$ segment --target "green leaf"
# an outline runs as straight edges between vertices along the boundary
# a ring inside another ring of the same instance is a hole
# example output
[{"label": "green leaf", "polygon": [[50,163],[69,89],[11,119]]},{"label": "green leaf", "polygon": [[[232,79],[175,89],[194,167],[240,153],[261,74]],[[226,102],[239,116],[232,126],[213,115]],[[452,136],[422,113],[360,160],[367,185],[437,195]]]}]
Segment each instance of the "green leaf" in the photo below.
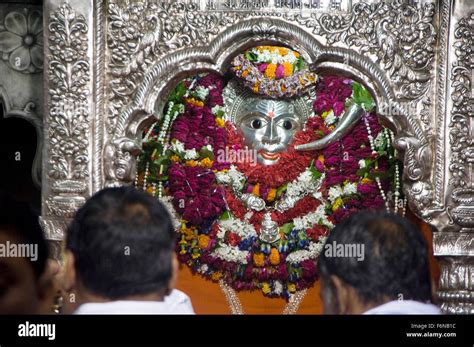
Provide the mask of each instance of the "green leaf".
[{"label": "green leaf", "polygon": [[285,224],[280,227],[280,231],[284,232],[286,234],[290,233],[293,229],[294,225],[293,222],[290,222]]},{"label": "green leaf", "polygon": [[309,168],[310,171],[313,177],[313,179],[318,180],[320,177],[321,179],[322,174],[314,165],[314,159],[313,159]]},{"label": "green leaf", "polygon": [[276,197],[280,197],[283,193],[284,192],[286,191],[287,187],[286,183],[285,185],[280,186],[277,190],[276,193]]},{"label": "green leaf", "polygon": [[246,59],[252,62],[257,60],[257,55],[254,53],[250,51],[247,51],[245,54]]},{"label": "green leaf", "polygon": [[375,106],[374,100],[373,99],[369,92],[360,84],[356,82],[353,82],[352,86],[353,90],[353,94],[352,97],[355,103],[361,106],[365,111],[370,112]]},{"label": "green leaf", "polygon": [[200,157],[202,158],[206,158],[206,157],[212,160],[214,160],[215,159],[213,151],[212,151],[205,147],[202,147],[199,152]]},{"label": "green leaf", "polygon": [[299,71],[303,70],[304,68],[304,61],[302,57],[300,56],[297,61],[296,64],[296,70]]},{"label": "green leaf", "polygon": [[231,218],[231,214],[230,212],[226,210],[227,211],[224,211],[221,215],[219,219],[222,220],[227,220]]}]

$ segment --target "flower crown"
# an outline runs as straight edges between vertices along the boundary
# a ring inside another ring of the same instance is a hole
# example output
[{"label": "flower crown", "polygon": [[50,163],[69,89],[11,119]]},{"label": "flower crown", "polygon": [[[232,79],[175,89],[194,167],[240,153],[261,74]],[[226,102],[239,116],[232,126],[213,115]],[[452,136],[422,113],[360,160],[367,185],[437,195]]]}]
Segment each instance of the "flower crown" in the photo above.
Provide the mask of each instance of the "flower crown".
[{"label": "flower crown", "polygon": [[257,46],[235,57],[232,62],[231,71],[242,80],[245,86],[249,88],[256,94],[273,98],[289,98],[300,95],[317,82],[317,75],[305,68],[305,62],[298,52],[286,48],[274,46]]}]

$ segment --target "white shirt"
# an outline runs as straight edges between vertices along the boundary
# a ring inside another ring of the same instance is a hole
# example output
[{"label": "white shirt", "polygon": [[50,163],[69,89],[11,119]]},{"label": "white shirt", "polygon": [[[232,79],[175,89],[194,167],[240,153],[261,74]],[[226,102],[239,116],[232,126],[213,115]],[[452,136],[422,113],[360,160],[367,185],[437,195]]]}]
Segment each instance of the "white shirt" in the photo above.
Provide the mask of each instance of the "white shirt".
[{"label": "white shirt", "polygon": [[189,297],[184,293],[175,289],[162,301],[150,301],[124,300],[96,303],[88,303],[80,305],[73,314],[195,314]]},{"label": "white shirt", "polygon": [[394,300],[368,310],[363,314],[428,314],[441,314],[440,309],[434,305],[411,300]]}]

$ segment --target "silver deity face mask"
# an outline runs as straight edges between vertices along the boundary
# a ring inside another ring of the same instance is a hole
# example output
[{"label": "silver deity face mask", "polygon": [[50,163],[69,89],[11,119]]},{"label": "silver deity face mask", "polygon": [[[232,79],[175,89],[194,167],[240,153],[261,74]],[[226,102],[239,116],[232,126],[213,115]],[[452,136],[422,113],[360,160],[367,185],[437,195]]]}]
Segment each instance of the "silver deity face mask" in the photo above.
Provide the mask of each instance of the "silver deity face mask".
[{"label": "silver deity face mask", "polygon": [[257,151],[257,161],[264,165],[272,165],[278,162],[282,154],[292,142],[294,138],[294,134],[303,127],[301,116],[296,113],[294,105],[288,102],[279,100],[257,99],[249,102],[243,109],[244,114],[239,117],[238,126],[242,132],[247,146]]}]

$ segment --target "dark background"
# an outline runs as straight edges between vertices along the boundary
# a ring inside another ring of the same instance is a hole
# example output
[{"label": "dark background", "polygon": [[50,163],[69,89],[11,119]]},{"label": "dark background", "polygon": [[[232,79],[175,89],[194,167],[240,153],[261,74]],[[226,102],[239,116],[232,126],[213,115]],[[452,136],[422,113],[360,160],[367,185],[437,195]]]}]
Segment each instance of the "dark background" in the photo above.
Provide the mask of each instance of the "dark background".
[{"label": "dark background", "polygon": [[[32,124],[25,120],[17,118],[4,118],[4,108],[0,99],[0,190],[8,192],[15,196],[19,200],[25,201],[33,205],[35,209],[40,209],[40,189],[33,184],[31,173],[32,165],[36,150],[36,144],[37,138],[35,129]],[[15,157],[18,151],[21,156],[21,160],[16,162]]]}]

